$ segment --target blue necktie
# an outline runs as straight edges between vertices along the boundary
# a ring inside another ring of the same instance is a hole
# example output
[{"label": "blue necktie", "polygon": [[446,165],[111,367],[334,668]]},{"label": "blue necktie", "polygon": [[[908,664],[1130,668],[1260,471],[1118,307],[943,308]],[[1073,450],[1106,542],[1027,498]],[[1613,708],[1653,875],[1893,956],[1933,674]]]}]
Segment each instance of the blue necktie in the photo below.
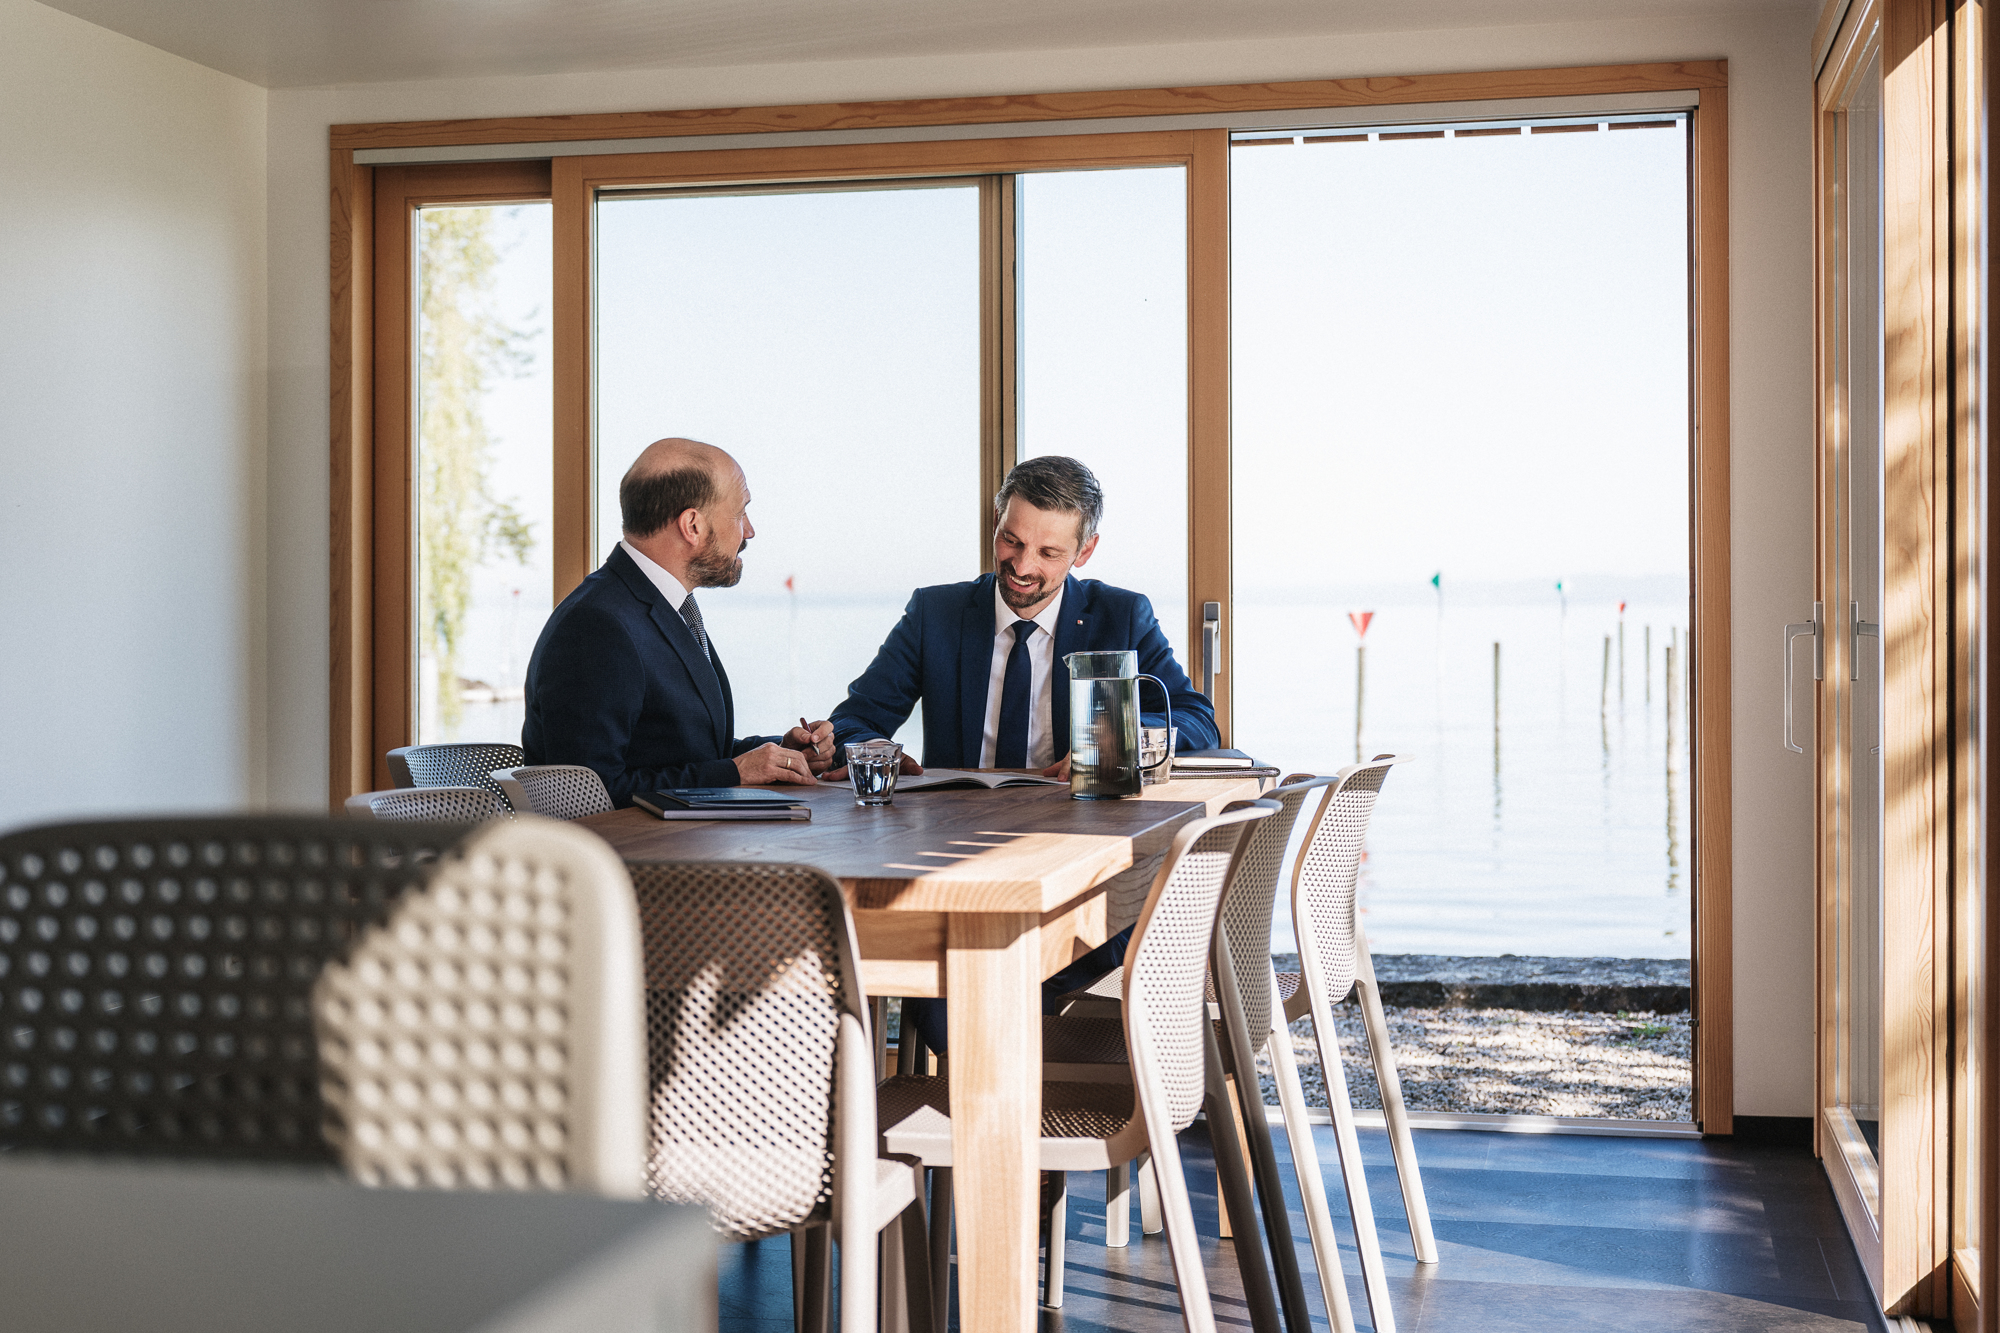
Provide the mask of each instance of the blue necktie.
[{"label": "blue necktie", "polygon": [[1012,626],[1016,641],[1009,654],[1003,679],[1002,696],[996,739],[995,766],[1001,768],[1026,768],[1031,701],[1032,667],[1028,643],[1037,625],[1033,620],[1021,619]]}]

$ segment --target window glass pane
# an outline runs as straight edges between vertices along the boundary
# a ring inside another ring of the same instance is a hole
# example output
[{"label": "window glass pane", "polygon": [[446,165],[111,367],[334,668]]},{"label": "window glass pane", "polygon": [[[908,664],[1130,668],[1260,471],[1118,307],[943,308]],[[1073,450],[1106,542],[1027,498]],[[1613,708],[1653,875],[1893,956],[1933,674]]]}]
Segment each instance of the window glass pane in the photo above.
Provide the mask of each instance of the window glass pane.
[{"label": "window glass pane", "polygon": [[1187,644],[1187,466],[1185,170],[1171,167],[1023,175],[1019,180],[1018,298],[1020,455],[1073,455],[1093,470],[1106,494],[1099,550],[1080,573],[1148,595],[1184,670],[1194,671]]},{"label": "window glass pane", "polygon": [[[731,676],[739,734],[777,734],[800,716],[825,717],[867,665],[917,586],[969,579],[979,573],[978,472],[980,432],[979,191],[974,184],[948,186],[606,198],[598,205],[598,453],[595,520],[599,561],[619,540],[618,482],[639,451],[655,438],[687,435],[731,452],[748,474],[755,530],[739,586],[702,594],[704,623]],[[920,719],[915,715],[898,738],[915,747]]]},{"label": "window glass pane", "polygon": [[502,206],[425,208],[416,216],[418,373],[415,479],[418,496],[416,579],[416,735],[420,741],[519,741],[523,717],[522,686],[529,657],[551,606],[552,453],[551,206],[536,202]]},{"label": "window glass pane", "polygon": [[1663,125],[1421,128],[1356,139],[1352,131],[1235,148],[1232,155],[1235,681],[1236,743],[1285,770],[1327,771],[1388,750],[1417,760],[1394,771],[1374,820],[1362,887],[1368,932],[1378,954],[1688,957],[1689,945],[1688,579],[1689,479],[1686,133],[1678,118]]}]

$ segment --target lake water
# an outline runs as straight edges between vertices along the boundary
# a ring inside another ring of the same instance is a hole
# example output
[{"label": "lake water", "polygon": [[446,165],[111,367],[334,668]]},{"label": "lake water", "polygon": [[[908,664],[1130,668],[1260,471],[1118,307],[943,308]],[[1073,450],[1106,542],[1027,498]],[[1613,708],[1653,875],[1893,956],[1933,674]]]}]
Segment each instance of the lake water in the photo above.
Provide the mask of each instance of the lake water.
[{"label": "lake water", "polygon": [[[1665,650],[1677,632],[1685,655],[1685,605],[1666,589],[1640,588],[1654,596],[1625,606],[1621,675],[1616,593],[1571,598],[1566,613],[1555,595],[1498,587],[1429,602],[1362,591],[1236,603],[1237,745],[1284,770],[1329,772],[1356,759],[1356,644],[1348,611],[1375,610],[1366,635],[1359,752],[1406,755],[1384,789],[1373,823],[1361,890],[1372,948],[1383,953],[1686,957],[1689,949],[1690,821],[1686,710],[1679,710],[1670,766]],[[734,682],[739,733],[777,732],[801,715],[825,717],[901,614],[903,600],[763,597],[740,589],[707,594],[704,618]],[[517,739],[521,704],[468,705],[460,738]],[[512,660],[524,667],[539,617],[522,617]],[[1499,725],[1494,724],[1493,643],[1502,644]],[[915,749],[921,743],[915,718],[899,737]],[[1279,920],[1278,948],[1292,948],[1288,921]],[[1612,640],[1608,689],[1605,672],[1606,636]]]}]

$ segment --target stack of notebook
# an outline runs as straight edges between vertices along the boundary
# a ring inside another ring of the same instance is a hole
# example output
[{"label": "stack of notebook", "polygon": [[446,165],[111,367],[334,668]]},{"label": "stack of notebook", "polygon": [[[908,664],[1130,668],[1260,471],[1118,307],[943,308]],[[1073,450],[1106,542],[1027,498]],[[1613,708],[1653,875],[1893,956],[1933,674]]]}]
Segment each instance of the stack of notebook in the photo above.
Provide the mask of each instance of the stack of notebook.
[{"label": "stack of notebook", "polygon": [[804,802],[771,790],[758,788],[681,788],[635,793],[634,804],[663,820],[749,820],[810,821],[812,808]]}]

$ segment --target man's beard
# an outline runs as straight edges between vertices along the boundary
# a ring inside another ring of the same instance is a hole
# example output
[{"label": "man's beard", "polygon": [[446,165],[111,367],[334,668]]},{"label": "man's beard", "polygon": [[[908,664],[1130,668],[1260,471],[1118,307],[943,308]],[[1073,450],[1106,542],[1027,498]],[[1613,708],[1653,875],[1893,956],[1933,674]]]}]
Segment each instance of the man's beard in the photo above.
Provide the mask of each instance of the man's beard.
[{"label": "man's beard", "polygon": [[1051,591],[1046,584],[1039,584],[1033,591],[1025,593],[1016,590],[1009,581],[1010,566],[1003,563],[999,568],[999,586],[1002,600],[1011,610],[1022,611],[1040,604],[1049,598]]},{"label": "man's beard", "polygon": [[712,537],[703,550],[689,560],[688,569],[694,580],[694,586],[700,588],[724,588],[734,586],[739,582],[742,572],[741,545],[736,553],[724,553],[719,538]]}]

